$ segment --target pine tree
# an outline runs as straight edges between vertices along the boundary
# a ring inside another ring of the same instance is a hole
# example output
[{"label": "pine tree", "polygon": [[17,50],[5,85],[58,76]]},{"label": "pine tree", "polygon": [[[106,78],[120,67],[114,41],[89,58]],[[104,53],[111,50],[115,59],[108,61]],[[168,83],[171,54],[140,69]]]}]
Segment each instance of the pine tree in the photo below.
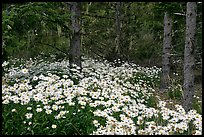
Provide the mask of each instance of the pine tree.
[{"label": "pine tree", "polygon": [[191,109],[192,109],[192,105],[194,93],[194,74],[195,60],[194,62],[195,42],[196,24],[196,16],[197,6],[196,2],[188,2],[187,4],[186,23],[186,37],[185,42],[184,61],[184,82],[183,87],[184,91],[183,104],[184,109],[187,111]]}]

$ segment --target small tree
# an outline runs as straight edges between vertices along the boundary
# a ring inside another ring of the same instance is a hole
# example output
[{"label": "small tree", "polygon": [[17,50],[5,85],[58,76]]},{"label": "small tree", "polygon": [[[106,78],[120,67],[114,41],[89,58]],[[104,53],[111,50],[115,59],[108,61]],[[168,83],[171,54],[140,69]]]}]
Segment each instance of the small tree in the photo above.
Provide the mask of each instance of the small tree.
[{"label": "small tree", "polygon": [[162,92],[169,87],[170,81],[170,53],[172,42],[172,38],[171,34],[172,30],[172,20],[168,14],[169,13],[165,12],[164,19],[164,36],[163,43],[162,60],[162,69],[161,80],[160,89]]}]

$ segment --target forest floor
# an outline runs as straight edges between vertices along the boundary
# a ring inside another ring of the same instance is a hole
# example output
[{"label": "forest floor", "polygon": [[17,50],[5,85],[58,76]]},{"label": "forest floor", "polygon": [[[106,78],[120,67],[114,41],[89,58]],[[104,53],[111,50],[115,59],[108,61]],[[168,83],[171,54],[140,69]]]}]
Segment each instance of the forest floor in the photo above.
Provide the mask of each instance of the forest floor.
[{"label": "forest floor", "polygon": [[[198,112],[202,114],[202,69],[200,68],[195,70],[195,84],[194,86],[195,90],[195,94],[194,98],[196,103],[193,103],[193,108],[197,110]],[[181,99],[174,99],[170,98],[168,94],[166,93],[162,93],[161,95],[161,91],[160,93],[159,88],[156,88],[154,94],[158,99],[158,100],[162,100],[166,102],[166,106],[171,109],[175,110],[175,104],[182,104],[181,101]],[[180,77],[173,77],[177,79],[179,79],[177,78],[182,79],[182,76],[178,76]]]},{"label": "forest floor", "polygon": [[[2,99],[3,109],[2,114],[3,122],[2,134],[46,134],[51,135],[58,134],[68,135],[66,134],[79,135],[88,134],[95,135],[116,134],[116,129],[120,129],[118,134],[160,135],[158,134],[169,135],[177,135],[202,134],[202,109],[200,100],[202,96],[202,76],[201,69],[195,72],[195,102],[192,107],[197,111],[190,111],[185,114],[181,106],[182,90],[182,75],[176,73],[172,76],[170,88],[164,93],[159,92],[160,77],[159,76],[161,69],[156,67],[143,67],[132,64],[125,64],[119,67],[115,67],[107,63],[102,63],[97,60],[89,58],[84,58],[83,62],[83,70],[80,75],[77,69],[70,69],[68,60],[56,61],[51,61],[43,60],[40,55],[39,58],[27,60],[11,60],[10,64],[4,65],[5,69],[5,73],[2,82]],[[194,123],[194,126],[187,126]],[[177,92],[180,94],[173,94]],[[119,127],[120,124],[124,125]]]}]

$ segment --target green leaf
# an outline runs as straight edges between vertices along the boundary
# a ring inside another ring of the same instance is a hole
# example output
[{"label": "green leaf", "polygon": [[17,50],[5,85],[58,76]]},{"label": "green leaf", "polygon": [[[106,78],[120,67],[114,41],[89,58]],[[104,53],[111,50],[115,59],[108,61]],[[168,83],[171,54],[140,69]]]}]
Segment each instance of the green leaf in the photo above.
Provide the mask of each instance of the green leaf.
[{"label": "green leaf", "polygon": [[61,131],[59,132],[64,134],[62,135],[66,135],[68,134],[64,131]]},{"label": "green leaf", "polygon": [[39,125],[40,125],[40,123],[36,123],[33,125],[33,129],[34,128]]}]

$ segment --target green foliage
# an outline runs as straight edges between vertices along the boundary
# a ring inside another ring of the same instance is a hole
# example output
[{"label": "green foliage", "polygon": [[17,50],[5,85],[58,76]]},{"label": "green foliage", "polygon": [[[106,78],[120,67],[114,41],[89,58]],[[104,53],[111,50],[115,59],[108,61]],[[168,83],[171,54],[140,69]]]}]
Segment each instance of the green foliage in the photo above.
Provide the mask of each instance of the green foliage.
[{"label": "green foliage", "polygon": [[167,89],[167,93],[170,98],[173,99],[177,100],[181,100],[183,96],[183,91],[182,87],[176,79],[173,79],[171,84],[169,88]]},{"label": "green foliage", "polygon": [[[67,25],[69,21],[71,14],[66,10],[67,6],[63,3],[54,3],[50,2],[46,3],[36,2],[30,2],[22,4],[12,4],[6,7],[2,12],[2,26],[3,36],[2,38],[4,42],[4,47],[9,54],[9,56],[17,57],[20,56],[24,58],[29,57],[33,57],[40,53],[38,51],[45,51],[45,53],[52,53],[56,52],[56,49],[48,48],[45,44],[49,43],[53,45],[57,44],[57,46],[62,47],[62,49],[66,46],[67,48],[67,37],[65,41],[65,39],[70,31]],[[44,44],[44,46],[39,45],[47,40],[47,43]],[[60,36],[55,34],[59,34],[63,34],[63,37],[58,37]],[[59,27],[63,30],[59,33]],[[23,51],[25,56],[21,56]],[[50,41],[47,39],[53,39]],[[47,49],[51,49],[52,50],[47,50]]]},{"label": "green foliage", "polygon": [[140,83],[147,84],[147,86],[154,88],[158,86],[159,86],[160,79],[158,79],[160,78],[156,76],[158,75],[153,75],[155,74],[151,75],[141,72],[137,72],[137,74],[136,72],[131,80],[132,83],[135,83],[142,84]]},{"label": "green foliage", "polygon": [[196,110],[199,114],[202,114],[202,102],[196,99],[194,99],[192,104],[192,108]]},{"label": "green foliage", "polygon": [[[41,104],[39,103],[33,103],[32,106],[27,105],[23,105],[11,103],[12,104],[4,105],[1,109],[5,112],[10,112],[8,113],[4,113],[2,114],[2,118],[3,133],[1,134],[8,135],[60,135],[71,135],[90,134],[91,132],[94,128],[92,122],[93,117],[91,112],[90,111],[90,107],[87,107],[84,109],[77,108],[77,105],[74,107],[65,108],[69,110],[69,113],[65,115],[67,119],[55,119],[54,116],[54,111],[52,115],[48,116],[44,111],[40,113],[35,112],[37,108],[36,106]],[[28,112],[27,107],[32,107],[31,113],[33,114],[33,118],[25,120],[25,116]],[[57,124],[58,126],[56,130],[50,129],[52,125],[53,124]],[[16,108],[16,112],[12,112],[12,108]],[[73,113],[77,113],[74,115],[69,115]],[[29,122],[31,122],[30,126],[29,127]]]},{"label": "green foliage", "polygon": [[[41,51],[46,54],[55,53],[62,57],[61,52],[50,46],[45,44],[49,44],[62,50],[68,52],[71,35],[69,4],[61,2],[25,2],[27,3],[15,4],[3,4],[2,15],[2,38],[4,42],[4,47],[10,56],[27,58],[25,57],[34,57]],[[123,3],[122,1],[120,14],[121,18],[121,37],[120,58],[123,60],[127,60],[146,65],[161,65],[161,53],[163,42],[163,16],[164,12],[169,12],[173,19],[172,44],[172,52],[175,56],[170,59],[174,61],[183,58],[183,49],[185,33],[185,16],[177,15],[173,13],[180,13],[185,14],[186,8],[186,2],[131,2]],[[116,56],[111,53],[113,53],[116,45],[115,41],[116,37],[115,14],[116,10],[115,7],[115,3],[109,2],[82,2],[81,6],[82,14],[81,28],[82,36],[82,54],[85,55],[95,57],[104,57],[110,61],[113,61]],[[202,8],[201,4],[198,4],[197,35],[196,60],[200,60],[200,56],[202,51]]]},{"label": "green foliage", "polygon": [[158,103],[158,100],[155,96],[151,95],[147,101],[146,104],[148,107],[152,107],[156,108]]},{"label": "green foliage", "polygon": [[154,10],[158,13],[163,13],[161,14],[157,14],[157,15],[162,17],[164,16],[164,12],[168,12],[169,14],[178,13],[178,12],[183,13],[186,11],[186,7],[185,9],[186,3],[184,2],[159,2],[159,3],[155,5]]}]

